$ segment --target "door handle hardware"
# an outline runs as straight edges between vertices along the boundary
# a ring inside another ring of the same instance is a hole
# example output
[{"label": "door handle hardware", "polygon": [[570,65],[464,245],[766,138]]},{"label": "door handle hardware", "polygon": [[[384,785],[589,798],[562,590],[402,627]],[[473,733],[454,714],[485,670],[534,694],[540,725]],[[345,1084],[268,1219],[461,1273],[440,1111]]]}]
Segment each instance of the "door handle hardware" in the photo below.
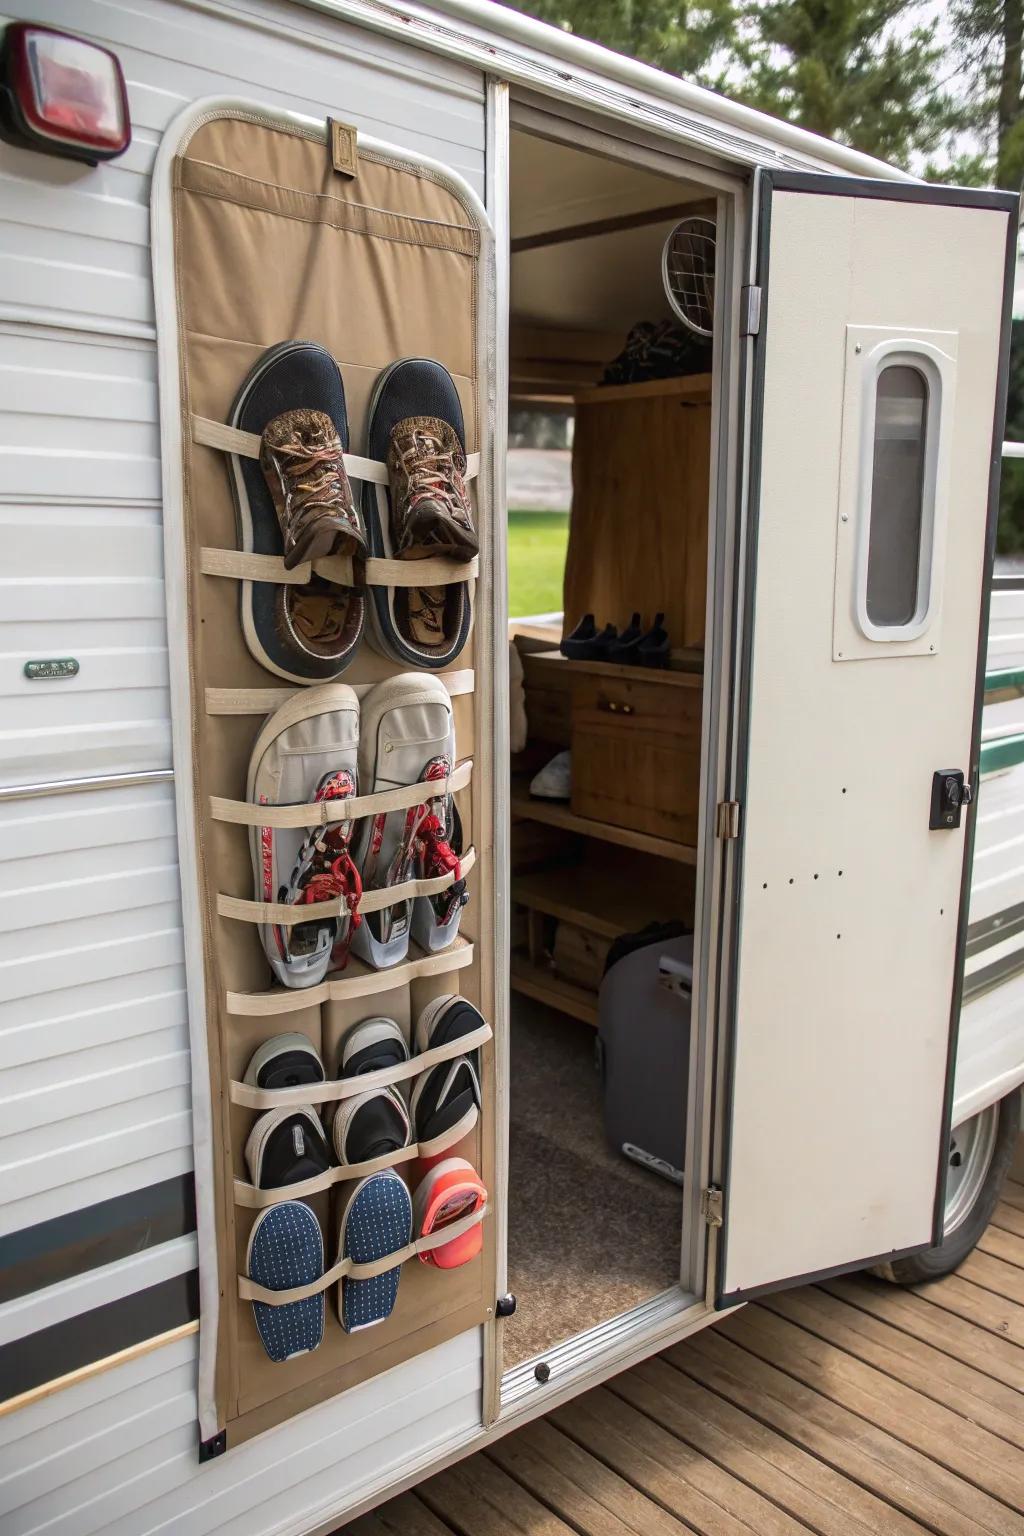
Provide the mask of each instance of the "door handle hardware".
[{"label": "door handle hardware", "polygon": [[951,830],[960,827],[963,808],[971,804],[973,797],[972,786],[961,770],[938,770],[933,773],[931,791],[929,825],[930,830]]},{"label": "door handle hardware", "polygon": [[601,698],[598,702],[598,708],[606,712],[619,713],[626,715],[631,715],[635,713],[635,707],[631,704],[614,700]]}]

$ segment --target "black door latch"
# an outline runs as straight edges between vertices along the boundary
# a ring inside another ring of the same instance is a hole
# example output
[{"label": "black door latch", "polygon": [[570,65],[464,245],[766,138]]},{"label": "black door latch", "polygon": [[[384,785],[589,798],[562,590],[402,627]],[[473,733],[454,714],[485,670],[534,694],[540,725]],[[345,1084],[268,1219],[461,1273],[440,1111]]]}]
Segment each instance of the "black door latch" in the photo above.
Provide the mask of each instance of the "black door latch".
[{"label": "black door latch", "polygon": [[971,784],[966,782],[964,773],[959,770],[940,770],[933,773],[930,809],[929,828],[933,830],[954,829],[960,827],[963,808],[971,803],[973,797]]}]

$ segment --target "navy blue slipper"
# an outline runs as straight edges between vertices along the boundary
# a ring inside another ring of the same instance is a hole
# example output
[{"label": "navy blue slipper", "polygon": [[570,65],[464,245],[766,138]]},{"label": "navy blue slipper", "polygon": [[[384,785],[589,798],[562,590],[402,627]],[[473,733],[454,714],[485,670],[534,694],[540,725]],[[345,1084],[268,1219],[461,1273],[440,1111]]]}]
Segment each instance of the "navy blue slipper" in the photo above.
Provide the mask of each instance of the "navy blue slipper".
[{"label": "navy blue slipper", "polygon": [[[370,1263],[405,1248],[412,1239],[412,1201],[404,1181],[393,1170],[384,1170],[366,1178],[356,1185],[342,1218],[338,1254],[339,1260],[349,1257],[356,1263]],[[342,1328],[350,1333],[381,1323],[390,1316],[396,1302],[402,1266],[398,1265],[380,1275],[365,1280],[343,1279],[339,1287],[338,1308]]]},{"label": "navy blue slipper", "polygon": [[[323,1240],[319,1223],[307,1204],[290,1200],[266,1209],[258,1216],[251,1231],[247,1255],[248,1278],[269,1290],[280,1291],[312,1283],[324,1274]],[[255,1301],[251,1303],[257,1328],[267,1356],[279,1364],[317,1349],[323,1339],[326,1303],[322,1292],[300,1301],[277,1306]]]}]

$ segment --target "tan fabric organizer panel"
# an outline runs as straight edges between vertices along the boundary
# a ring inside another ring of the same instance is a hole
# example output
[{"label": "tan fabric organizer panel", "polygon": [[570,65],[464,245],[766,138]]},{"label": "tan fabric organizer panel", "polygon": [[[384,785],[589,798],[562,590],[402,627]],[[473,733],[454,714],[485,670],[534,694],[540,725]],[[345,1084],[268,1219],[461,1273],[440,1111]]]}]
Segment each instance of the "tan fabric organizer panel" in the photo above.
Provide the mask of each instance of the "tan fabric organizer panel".
[{"label": "tan fabric organizer panel", "polygon": [[[238,580],[202,574],[200,550],[238,548],[226,455],[194,440],[193,416],[225,423],[240,383],[264,350],[286,339],[313,339],[335,355],[345,380],[352,454],[362,454],[369,393],[382,370],[399,357],[434,357],[451,372],[463,401],[469,453],[481,449],[479,307],[489,246],[477,210],[444,177],[399,156],[361,149],[354,179],[335,172],[324,133],[226,109],[202,122],[180,148],[172,172],[172,209],[182,417],[183,497],[192,710],[192,761],[211,1086],[220,1315],[216,1343],[215,1397],[220,1425],[232,1444],[486,1320],[494,1300],[494,1221],[485,1219],[483,1255],[461,1269],[444,1271],[412,1259],[404,1263],[396,1308],[387,1322],[349,1336],[338,1323],[333,1285],[327,1292],[325,1336],[318,1350],[282,1364],[270,1362],[256,1333],[251,1305],[236,1294],[255,1211],[236,1201],[235,1180],[249,1181],[242,1149],[258,1112],[230,1100],[257,1045],[283,1032],[304,1032],[320,1051],[329,1079],[335,1076],[340,1035],[361,1018],[384,1013],[409,1031],[428,999],[459,991],[491,1018],[494,969],[489,957],[491,870],[490,798],[479,771],[478,720],[490,718],[478,689],[488,670],[478,637],[487,630],[476,611],[470,639],[450,673],[459,762],[474,758],[473,777],[457,796],[468,845],[476,849],[459,941],[428,960],[411,945],[409,965],[378,973],[353,960],[314,995],[274,988],[255,924],[217,915],[218,893],[249,900],[254,896],[247,827],[211,819],[211,796],[244,801],[249,755],[265,714],[290,693],[248,653],[240,627]],[[481,1050],[483,1105],[476,1128],[447,1155],[465,1155],[493,1189],[493,1051]],[[336,1257],[338,1206],[351,1186],[341,1183],[308,1198],[323,1230],[326,1269]],[[404,669],[373,652],[366,640],[341,680],[358,688]],[[484,567],[490,542],[476,494]],[[397,1168],[415,1186],[415,1162]]]}]

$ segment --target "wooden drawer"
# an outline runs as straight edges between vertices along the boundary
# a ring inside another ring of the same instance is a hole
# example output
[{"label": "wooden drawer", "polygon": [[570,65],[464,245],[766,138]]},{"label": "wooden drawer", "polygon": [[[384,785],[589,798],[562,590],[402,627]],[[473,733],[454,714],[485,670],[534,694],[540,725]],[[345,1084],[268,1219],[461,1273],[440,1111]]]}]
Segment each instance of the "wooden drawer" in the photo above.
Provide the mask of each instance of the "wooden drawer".
[{"label": "wooden drawer", "polygon": [[581,671],[571,675],[572,775],[571,809],[575,814],[690,845],[696,845],[700,764],[701,678],[681,673],[623,675],[614,676]]}]

